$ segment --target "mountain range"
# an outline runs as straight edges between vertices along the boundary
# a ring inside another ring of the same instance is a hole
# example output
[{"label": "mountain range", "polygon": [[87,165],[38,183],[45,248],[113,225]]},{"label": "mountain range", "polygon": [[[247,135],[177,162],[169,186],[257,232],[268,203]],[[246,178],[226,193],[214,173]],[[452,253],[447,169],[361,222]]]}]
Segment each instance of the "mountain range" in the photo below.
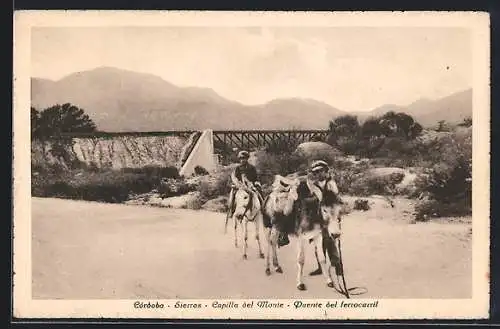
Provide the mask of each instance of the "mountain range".
[{"label": "mountain range", "polygon": [[151,131],[197,129],[233,130],[240,129],[327,129],[329,121],[338,116],[348,114],[358,115],[361,121],[372,115],[380,115],[390,110],[408,113],[424,126],[434,125],[440,120],[445,120],[451,123],[461,122],[466,116],[472,116],[472,89],[465,90],[437,100],[420,99],[407,106],[384,105],[367,112],[352,112],[338,109],[326,103],[311,99],[301,98],[290,98],[276,99],[261,105],[246,105],[224,98],[211,89],[194,87],[179,87],[157,76],[109,67],[101,67],[95,69],[71,74],[57,81],[39,78],[31,78],[31,105],[40,110],[56,104],[71,103],[84,109],[95,122],[99,130],[119,132],[128,131]]}]

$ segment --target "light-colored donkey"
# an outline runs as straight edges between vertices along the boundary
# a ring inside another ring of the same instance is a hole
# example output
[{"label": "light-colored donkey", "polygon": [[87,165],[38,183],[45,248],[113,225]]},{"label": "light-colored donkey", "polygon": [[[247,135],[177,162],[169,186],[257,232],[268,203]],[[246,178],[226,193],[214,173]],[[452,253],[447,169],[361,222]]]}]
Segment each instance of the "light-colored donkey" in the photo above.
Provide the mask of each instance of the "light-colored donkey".
[{"label": "light-colored donkey", "polygon": [[267,197],[264,202],[263,209],[263,220],[266,231],[267,244],[266,259],[266,274],[269,275],[271,274],[270,266],[271,256],[274,268],[277,273],[284,272],[278,262],[277,253],[279,233],[291,230],[288,224],[295,225],[293,215],[294,207],[298,197],[296,189],[300,181],[297,179],[284,177],[280,175],[275,175],[272,191]]},{"label": "light-colored donkey", "polygon": [[255,237],[258,247],[258,254],[260,258],[265,258],[261,248],[259,230],[260,232],[260,224],[262,221],[262,215],[261,202],[257,194],[258,192],[251,188],[251,184],[244,178],[244,186],[239,186],[234,195],[235,210],[232,216],[234,224],[234,243],[235,247],[238,247],[238,223],[243,229],[243,258],[247,260],[248,238],[248,223],[252,221],[255,225]]}]

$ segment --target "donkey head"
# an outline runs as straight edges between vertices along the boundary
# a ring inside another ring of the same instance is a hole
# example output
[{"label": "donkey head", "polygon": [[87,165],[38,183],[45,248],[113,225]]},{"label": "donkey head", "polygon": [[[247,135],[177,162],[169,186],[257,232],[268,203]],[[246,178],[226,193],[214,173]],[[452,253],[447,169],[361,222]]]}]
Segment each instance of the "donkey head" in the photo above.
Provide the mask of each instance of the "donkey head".
[{"label": "donkey head", "polygon": [[251,205],[252,200],[252,196],[251,192],[245,189],[238,189],[235,194],[235,208],[234,215],[237,219],[242,220],[245,215],[249,215],[251,211],[252,203]]},{"label": "donkey head", "polygon": [[340,212],[342,207],[341,202],[337,194],[330,191],[326,191],[320,203],[320,209],[321,215],[329,234],[333,238],[337,238],[341,235],[340,222]]}]

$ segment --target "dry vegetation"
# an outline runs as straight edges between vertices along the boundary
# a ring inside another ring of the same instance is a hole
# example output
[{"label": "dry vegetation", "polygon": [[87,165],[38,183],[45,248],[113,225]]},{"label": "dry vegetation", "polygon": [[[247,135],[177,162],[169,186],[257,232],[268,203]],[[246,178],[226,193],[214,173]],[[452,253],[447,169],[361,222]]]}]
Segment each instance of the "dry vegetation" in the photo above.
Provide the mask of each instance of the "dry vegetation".
[{"label": "dry vegetation", "polygon": [[[470,126],[439,131],[423,130],[403,114],[388,113],[382,117],[386,120],[402,120],[402,130],[392,130],[374,119],[360,125],[355,117],[339,118],[332,122],[330,128],[335,137],[328,144],[321,142],[308,142],[295,149],[279,144],[255,153],[256,163],[265,191],[268,191],[274,175],[303,174],[312,160],[323,159],[332,165],[332,172],[343,195],[366,197],[376,195],[414,199],[414,216],[416,220],[427,220],[433,217],[466,216],[471,214],[471,190],[472,130]],[[210,173],[198,166],[195,177],[179,177],[178,164],[187,153],[182,149],[190,148],[193,144],[174,138],[128,138],[117,140],[60,140],[55,144],[37,140],[32,143],[32,196],[55,197],[119,203],[135,200],[164,199],[190,194],[184,204],[180,201],[181,207],[198,209],[204,208],[223,212],[226,206],[224,201],[230,190],[229,176],[233,165],[221,167],[216,173]],[[356,207],[362,209],[366,207],[361,201]],[[172,202],[163,202],[171,206]]]}]

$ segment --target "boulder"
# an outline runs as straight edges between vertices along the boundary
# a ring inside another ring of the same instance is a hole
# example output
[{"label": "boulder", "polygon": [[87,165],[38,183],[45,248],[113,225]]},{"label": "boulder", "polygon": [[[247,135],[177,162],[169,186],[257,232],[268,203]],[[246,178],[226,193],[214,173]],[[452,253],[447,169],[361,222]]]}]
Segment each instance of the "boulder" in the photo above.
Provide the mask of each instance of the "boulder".
[{"label": "boulder", "polygon": [[326,159],[337,156],[341,156],[343,154],[338,150],[329,144],[322,142],[306,142],[302,143],[296,148],[295,153],[303,156],[309,159],[322,158],[326,158]]},{"label": "boulder", "polygon": [[135,195],[130,196],[129,200],[125,201],[125,204],[134,205],[145,205],[160,204],[162,200],[161,195],[157,192],[152,192],[154,191],[146,193]]},{"label": "boulder", "polygon": [[166,198],[160,201],[158,205],[162,207],[174,208],[179,209],[197,209],[196,205],[199,199],[199,192],[195,191],[196,192],[190,192],[184,195]]},{"label": "boulder", "polygon": [[389,176],[392,174],[396,173],[405,174],[405,170],[403,168],[395,167],[383,167],[379,168],[373,168],[366,171],[366,174],[371,176],[374,177],[378,177]]}]

